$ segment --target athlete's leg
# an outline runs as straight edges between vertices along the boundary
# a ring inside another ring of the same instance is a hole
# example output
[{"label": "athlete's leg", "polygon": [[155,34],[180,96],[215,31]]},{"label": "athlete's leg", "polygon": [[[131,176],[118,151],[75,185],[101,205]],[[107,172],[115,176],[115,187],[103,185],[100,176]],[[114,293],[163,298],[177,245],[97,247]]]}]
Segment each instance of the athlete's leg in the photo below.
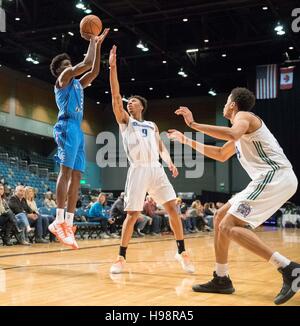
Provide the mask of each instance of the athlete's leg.
[{"label": "athlete's leg", "polygon": [[68,187],[67,200],[67,212],[72,213],[74,213],[76,208],[76,204],[78,199],[78,192],[80,184],[81,176],[81,172],[77,170],[73,170],[71,176],[70,182]]},{"label": "athlete's leg", "polygon": [[271,248],[267,245],[252,231],[246,228],[247,222],[245,222],[228,213],[227,213],[222,221],[219,226],[219,233],[222,237],[226,237],[232,240],[266,260],[269,261],[274,252]]},{"label": "athlete's leg", "polygon": [[121,240],[121,244],[119,250],[119,255],[117,259],[111,267],[110,269],[110,273],[114,274],[118,274],[122,272],[125,266],[126,260],[126,254],[127,248],[133,232],[134,226],[139,216],[140,212],[138,211],[127,211],[127,215],[126,218],[123,223],[122,229]]},{"label": "athlete's leg", "polygon": [[167,202],[163,204],[163,205],[169,216],[169,220],[171,228],[174,234],[174,236],[176,240],[178,251],[175,256],[176,259],[181,263],[182,267],[185,271],[189,273],[194,273],[195,269],[191,262],[188,254],[185,250],[185,248],[183,230],[181,219],[177,210],[176,205],[176,200],[171,200]]},{"label": "athlete's leg", "polygon": [[58,177],[56,187],[56,194],[57,208],[60,209],[64,209],[67,197],[68,190],[68,186],[72,173],[72,169],[63,165],[60,166],[60,171]]}]

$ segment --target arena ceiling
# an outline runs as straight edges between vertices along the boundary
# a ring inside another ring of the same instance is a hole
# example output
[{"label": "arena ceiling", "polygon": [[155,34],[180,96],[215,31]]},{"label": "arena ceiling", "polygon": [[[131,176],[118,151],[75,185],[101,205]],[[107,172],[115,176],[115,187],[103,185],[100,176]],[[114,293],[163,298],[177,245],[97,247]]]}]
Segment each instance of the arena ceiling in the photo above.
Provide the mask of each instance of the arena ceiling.
[{"label": "arena ceiling", "polygon": [[[111,27],[110,35],[103,45],[101,74],[87,91],[88,96],[98,101],[106,102],[110,101],[108,78],[108,53],[113,44],[118,45],[119,73],[122,93],[126,96],[133,94],[140,94],[150,98],[181,97],[207,94],[210,89],[220,92],[228,91],[232,87],[239,85],[246,85],[257,64],[282,63],[286,60],[299,60],[300,50],[300,33],[292,32],[292,10],[300,5],[298,0],[229,0],[225,1],[183,0],[82,0],[86,7],[101,18],[105,27]],[[79,37],[79,22],[86,13],[76,7],[78,0],[0,0],[7,16],[7,32],[0,34],[0,64],[15,69],[33,77],[53,83],[54,81],[48,68],[52,57],[61,52],[68,52],[75,63],[82,59],[88,43]],[[277,35],[274,29],[278,23],[282,24],[285,34]],[[149,51],[143,51],[136,46],[140,41]],[[25,60],[29,55],[40,64],[34,64]],[[187,49],[198,49],[198,53],[186,54]],[[181,70],[185,73],[178,74]]]}]

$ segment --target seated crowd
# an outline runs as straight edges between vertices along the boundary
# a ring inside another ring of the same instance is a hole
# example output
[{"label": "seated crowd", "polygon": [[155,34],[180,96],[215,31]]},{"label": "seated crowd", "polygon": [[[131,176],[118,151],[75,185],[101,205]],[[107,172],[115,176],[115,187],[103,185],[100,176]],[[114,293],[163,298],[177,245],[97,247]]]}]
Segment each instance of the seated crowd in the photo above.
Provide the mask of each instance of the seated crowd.
[{"label": "seated crowd", "polygon": [[[48,232],[48,225],[52,223],[55,217],[56,207],[56,199],[54,194],[49,191],[44,194],[44,200],[37,203],[35,199],[35,192],[34,188],[28,186],[18,185],[13,191],[6,185],[0,184],[0,234],[3,245],[10,246],[14,244],[29,245],[34,242],[37,243],[46,243],[56,241],[52,234]],[[97,196],[91,197],[89,202],[78,199],[75,215],[75,224],[79,226],[86,223],[97,224],[101,230],[100,237],[104,239],[120,237],[122,225],[126,217],[126,213],[124,210],[124,192],[118,197],[110,207],[107,202],[107,194],[101,193]],[[195,200],[189,207],[181,198],[177,198],[177,208],[182,220],[183,229],[185,234],[211,230],[209,225],[214,213],[224,203],[207,203],[203,206],[200,200]],[[145,200],[143,212],[141,212],[140,216],[135,225],[133,237],[143,237],[146,235],[151,235],[156,236],[162,234],[170,234],[172,231],[170,227],[168,216],[162,206],[159,205],[148,195]]]}]

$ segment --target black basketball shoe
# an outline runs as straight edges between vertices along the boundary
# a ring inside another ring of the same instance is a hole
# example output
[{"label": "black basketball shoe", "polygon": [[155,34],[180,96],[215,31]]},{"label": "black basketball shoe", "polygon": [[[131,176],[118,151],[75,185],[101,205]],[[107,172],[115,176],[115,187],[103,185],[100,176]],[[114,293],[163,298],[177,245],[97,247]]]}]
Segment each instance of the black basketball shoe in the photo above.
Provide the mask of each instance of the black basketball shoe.
[{"label": "black basketball shoe", "polygon": [[289,265],[283,268],[279,268],[278,270],[282,275],[283,281],[283,285],[281,290],[274,300],[274,303],[278,305],[286,302],[294,296],[300,289],[300,264],[299,264],[295,262],[291,262]]},{"label": "black basketball shoe", "polygon": [[228,276],[221,277],[217,275],[215,271],[214,271],[213,275],[213,279],[207,283],[203,284],[197,284],[192,287],[193,291],[198,292],[210,293],[231,294],[235,292],[232,282]]}]

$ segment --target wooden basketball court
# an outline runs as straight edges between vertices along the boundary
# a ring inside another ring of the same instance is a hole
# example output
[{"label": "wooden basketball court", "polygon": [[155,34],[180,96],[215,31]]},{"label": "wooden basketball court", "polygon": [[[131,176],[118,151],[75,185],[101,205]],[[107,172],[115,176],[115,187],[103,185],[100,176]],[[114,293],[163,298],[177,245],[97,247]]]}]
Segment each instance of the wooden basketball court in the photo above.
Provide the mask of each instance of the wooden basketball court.
[{"label": "wooden basketball court", "polygon": [[[192,275],[186,274],[174,259],[176,248],[175,242],[171,236],[148,237],[140,239],[133,239],[128,251],[126,273],[118,275],[110,275],[108,271],[118,252],[119,240],[89,240],[79,241],[80,249],[76,251],[66,249],[59,244],[37,245],[30,247],[17,246],[0,248],[0,305],[144,305],[148,306],[163,305],[185,306],[220,305],[273,305],[273,299],[281,287],[281,277],[271,265],[233,243],[230,249],[230,275],[236,289],[235,295],[200,294],[192,292],[191,287],[194,283],[205,282],[210,279],[214,265],[213,234],[198,233],[187,237],[186,245],[196,266],[196,273]],[[262,228],[257,231],[262,238],[283,254],[295,260],[300,260],[300,230],[278,230],[270,228]],[[300,293],[287,303],[300,306]]]}]

